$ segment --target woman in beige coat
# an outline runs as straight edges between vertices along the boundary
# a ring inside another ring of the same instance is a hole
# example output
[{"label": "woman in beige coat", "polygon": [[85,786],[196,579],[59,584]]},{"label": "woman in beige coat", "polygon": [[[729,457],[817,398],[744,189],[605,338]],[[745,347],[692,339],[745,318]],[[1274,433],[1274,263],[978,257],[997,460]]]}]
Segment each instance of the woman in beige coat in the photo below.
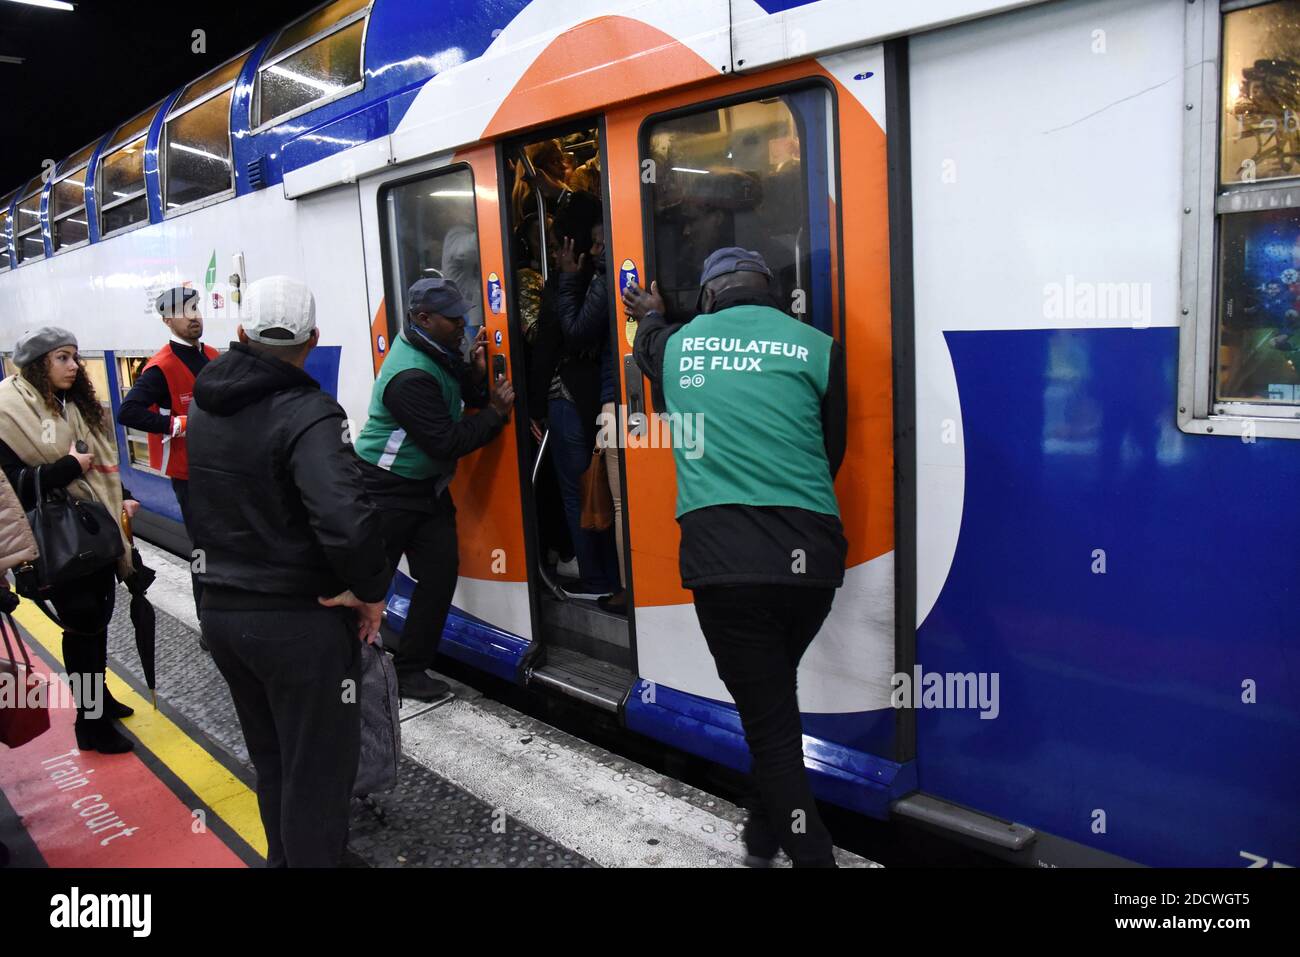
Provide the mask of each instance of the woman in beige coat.
[{"label": "woman in beige coat", "polygon": [[[100,503],[114,518],[124,512],[132,516],[139,506],[121,486],[113,427],[78,356],[75,335],[58,327],[42,327],[21,337],[12,357],[20,372],[0,382],[0,466],[25,509],[36,506],[35,478],[38,472],[42,489],[63,489],[74,498]],[[77,675],[78,713],[74,730],[78,749],[118,754],[132,749],[132,742],[118,731],[113,722],[134,712],[111,697],[104,681],[107,658],[107,625],[115,603],[117,580],[131,574],[129,548],[117,567],[104,568],[58,587],[49,599],[63,625],[63,664],[70,676]]]}]

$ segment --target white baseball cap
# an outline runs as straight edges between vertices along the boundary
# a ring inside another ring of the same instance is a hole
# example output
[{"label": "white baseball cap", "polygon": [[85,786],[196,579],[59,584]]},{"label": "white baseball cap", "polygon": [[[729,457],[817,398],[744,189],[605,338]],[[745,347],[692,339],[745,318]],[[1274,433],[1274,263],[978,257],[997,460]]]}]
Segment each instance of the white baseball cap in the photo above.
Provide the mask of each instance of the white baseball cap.
[{"label": "white baseball cap", "polygon": [[316,325],[314,296],[304,283],[283,275],[274,275],[257,280],[250,284],[244,297],[240,324],[249,339],[268,345],[295,345],[305,343]]}]

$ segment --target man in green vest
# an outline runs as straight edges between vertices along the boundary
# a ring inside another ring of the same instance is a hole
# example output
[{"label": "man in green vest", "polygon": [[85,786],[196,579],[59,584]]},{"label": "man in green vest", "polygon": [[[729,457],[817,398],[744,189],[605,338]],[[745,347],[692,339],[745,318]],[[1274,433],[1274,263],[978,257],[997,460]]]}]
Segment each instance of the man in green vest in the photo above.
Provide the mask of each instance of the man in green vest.
[{"label": "man in green vest", "polygon": [[729,247],[714,251],[703,263],[699,315],[684,324],[670,325],[655,283],[650,292],[631,284],[622,301],[639,326],[634,343],[635,360],[654,388],[656,408],[667,413],[673,425],[682,584],[692,591],[698,620],[719,674],[735,702],[751,754],[757,794],[744,835],[750,866],[767,866],[780,847],[796,866],[835,866],[831,838],[819,816],[804,765],[797,688],[797,665],[828,615],[836,589],[842,584],[847,548],[832,480],[844,455],[847,411],[843,349],[830,337],[783,312],[770,289],[772,274],[759,252]]},{"label": "man in green vest", "polygon": [[[513,386],[503,376],[488,390],[485,333],[477,338],[468,364],[461,358],[466,316],[471,308],[451,279],[432,278],[418,280],[408,289],[405,329],[395,338],[374,385],[367,421],[356,442],[367,490],[380,511],[389,557],[395,566],[403,554],[416,582],[395,660],[401,696],[424,701],[440,701],[450,696],[448,685],[430,675],[458,578],[458,547],[454,507],[449,490],[458,459],[493,441],[508,421],[514,398]],[[483,409],[478,414],[462,416],[465,405]]]}]

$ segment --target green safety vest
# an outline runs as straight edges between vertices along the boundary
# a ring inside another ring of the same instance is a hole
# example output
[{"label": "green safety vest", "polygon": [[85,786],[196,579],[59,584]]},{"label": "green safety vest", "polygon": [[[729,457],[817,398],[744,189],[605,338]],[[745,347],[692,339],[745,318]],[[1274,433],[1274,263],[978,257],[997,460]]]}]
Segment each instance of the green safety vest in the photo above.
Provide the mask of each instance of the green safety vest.
[{"label": "green safety vest", "polygon": [[463,403],[460,382],[432,357],[410,343],[404,331],[394,340],[373,387],[367,420],[355,444],[357,454],[367,462],[407,478],[419,480],[452,474],[455,470],[455,460],[435,460],[408,439],[407,433],[396,421],[383,403],[384,392],[394,376],[407,369],[419,369],[435,377],[454,423],[461,419]]},{"label": "green safety vest", "polygon": [[663,365],[663,394],[673,428],[677,486],[677,516],[704,507],[726,504],[793,507],[839,516],[821,425],[821,404],[827,388],[832,338],[770,306],[740,305],[696,317],[668,338]]}]

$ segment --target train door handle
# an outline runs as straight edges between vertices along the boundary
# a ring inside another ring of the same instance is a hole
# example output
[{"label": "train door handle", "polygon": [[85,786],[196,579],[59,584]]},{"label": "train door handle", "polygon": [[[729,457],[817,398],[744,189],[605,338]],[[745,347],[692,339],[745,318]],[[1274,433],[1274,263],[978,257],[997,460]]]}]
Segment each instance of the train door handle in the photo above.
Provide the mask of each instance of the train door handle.
[{"label": "train door handle", "polygon": [[627,395],[627,422],[626,426],[628,435],[643,435],[646,428],[646,409],[644,395],[644,377],[631,352],[624,356],[625,376]]}]

